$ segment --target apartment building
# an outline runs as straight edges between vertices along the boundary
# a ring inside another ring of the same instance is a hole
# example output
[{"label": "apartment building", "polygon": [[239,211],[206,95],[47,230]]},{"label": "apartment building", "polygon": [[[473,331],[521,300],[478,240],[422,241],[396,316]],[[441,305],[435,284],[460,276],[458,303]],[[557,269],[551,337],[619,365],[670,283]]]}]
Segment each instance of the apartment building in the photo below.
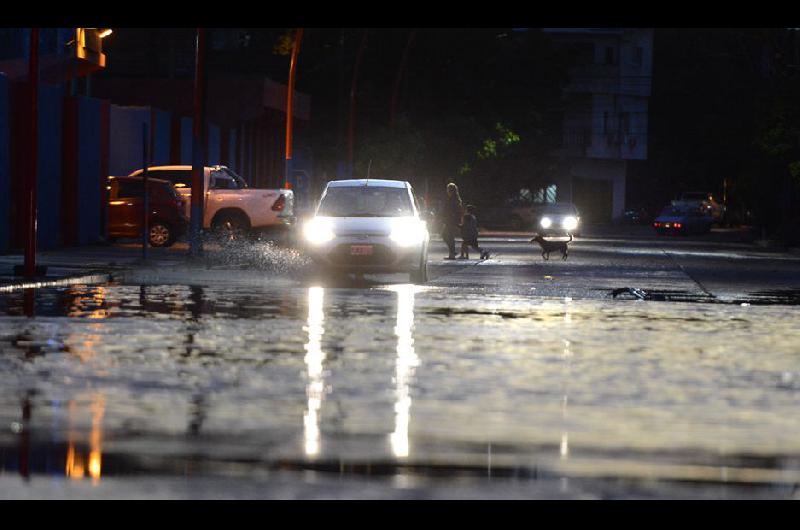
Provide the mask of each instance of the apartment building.
[{"label": "apartment building", "polygon": [[562,147],[558,150],[559,168],[553,178],[558,201],[573,201],[588,222],[608,222],[623,215],[625,208],[625,189],[628,160],[646,160],[648,144],[648,103],[651,92],[653,44],[653,29],[627,28],[543,28],[544,32],[548,34],[567,56],[570,64],[570,80],[562,92],[563,134]]}]

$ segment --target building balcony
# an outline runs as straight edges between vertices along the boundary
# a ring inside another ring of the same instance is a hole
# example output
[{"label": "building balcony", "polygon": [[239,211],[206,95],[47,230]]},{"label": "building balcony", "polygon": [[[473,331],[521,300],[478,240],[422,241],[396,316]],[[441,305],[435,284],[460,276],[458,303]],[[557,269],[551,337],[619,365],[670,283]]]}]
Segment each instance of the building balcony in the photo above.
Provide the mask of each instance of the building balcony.
[{"label": "building balcony", "polygon": [[590,129],[570,129],[565,131],[562,136],[562,147],[555,152],[560,156],[575,158],[619,159],[630,160],[643,160],[647,158],[647,133],[631,133],[623,134],[616,132],[593,134]]},{"label": "building balcony", "polygon": [[570,80],[563,91],[567,93],[602,94],[610,94],[649,97],[651,93],[652,76],[644,74],[639,75],[627,70],[623,71],[618,65],[591,64],[573,68],[570,72]]}]

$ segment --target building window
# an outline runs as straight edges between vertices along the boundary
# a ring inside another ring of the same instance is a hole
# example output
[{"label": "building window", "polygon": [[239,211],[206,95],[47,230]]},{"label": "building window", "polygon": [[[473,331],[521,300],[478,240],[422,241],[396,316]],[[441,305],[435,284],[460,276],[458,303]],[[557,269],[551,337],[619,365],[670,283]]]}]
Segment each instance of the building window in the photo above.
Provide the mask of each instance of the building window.
[{"label": "building window", "polygon": [[607,65],[611,65],[615,64],[615,59],[614,48],[608,45],[605,49],[605,64]]},{"label": "building window", "polygon": [[575,42],[567,44],[567,59],[570,67],[576,67],[589,65],[594,63],[594,45],[590,43]]},{"label": "building window", "polygon": [[637,67],[642,66],[643,54],[643,49],[640,45],[633,48],[632,64]]},{"label": "building window", "polygon": [[224,29],[217,29],[215,30],[207,30],[211,35],[212,50],[217,51],[225,50],[227,47],[227,36]]}]

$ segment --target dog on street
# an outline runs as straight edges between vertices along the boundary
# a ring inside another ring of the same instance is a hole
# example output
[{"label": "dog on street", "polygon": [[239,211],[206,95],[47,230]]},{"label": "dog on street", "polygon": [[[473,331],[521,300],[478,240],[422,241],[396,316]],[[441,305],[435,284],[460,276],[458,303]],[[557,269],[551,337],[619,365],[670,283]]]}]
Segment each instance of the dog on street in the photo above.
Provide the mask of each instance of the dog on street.
[{"label": "dog on street", "polygon": [[550,252],[561,252],[562,256],[562,260],[566,260],[568,256],[568,243],[572,242],[573,236],[569,234],[570,239],[567,241],[549,241],[539,234],[538,234],[529,241],[536,242],[542,247],[542,256],[544,260],[549,260]]}]

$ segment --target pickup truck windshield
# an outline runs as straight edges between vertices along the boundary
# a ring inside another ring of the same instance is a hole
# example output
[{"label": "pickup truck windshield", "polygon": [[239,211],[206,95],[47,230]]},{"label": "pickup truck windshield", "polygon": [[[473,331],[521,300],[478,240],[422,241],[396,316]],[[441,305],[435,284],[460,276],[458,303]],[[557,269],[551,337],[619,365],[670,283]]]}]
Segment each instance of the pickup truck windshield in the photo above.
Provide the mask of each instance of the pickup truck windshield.
[{"label": "pickup truck windshield", "polygon": [[220,172],[223,172],[232,178],[236,183],[239,189],[243,189],[248,188],[248,185],[244,179],[233,171],[227,168],[222,168]]},{"label": "pickup truck windshield", "polygon": [[357,187],[332,187],[328,189],[320,204],[317,215],[333,217],[398,217],[415,215],[408,192],[405,188],[359,186]]}]

